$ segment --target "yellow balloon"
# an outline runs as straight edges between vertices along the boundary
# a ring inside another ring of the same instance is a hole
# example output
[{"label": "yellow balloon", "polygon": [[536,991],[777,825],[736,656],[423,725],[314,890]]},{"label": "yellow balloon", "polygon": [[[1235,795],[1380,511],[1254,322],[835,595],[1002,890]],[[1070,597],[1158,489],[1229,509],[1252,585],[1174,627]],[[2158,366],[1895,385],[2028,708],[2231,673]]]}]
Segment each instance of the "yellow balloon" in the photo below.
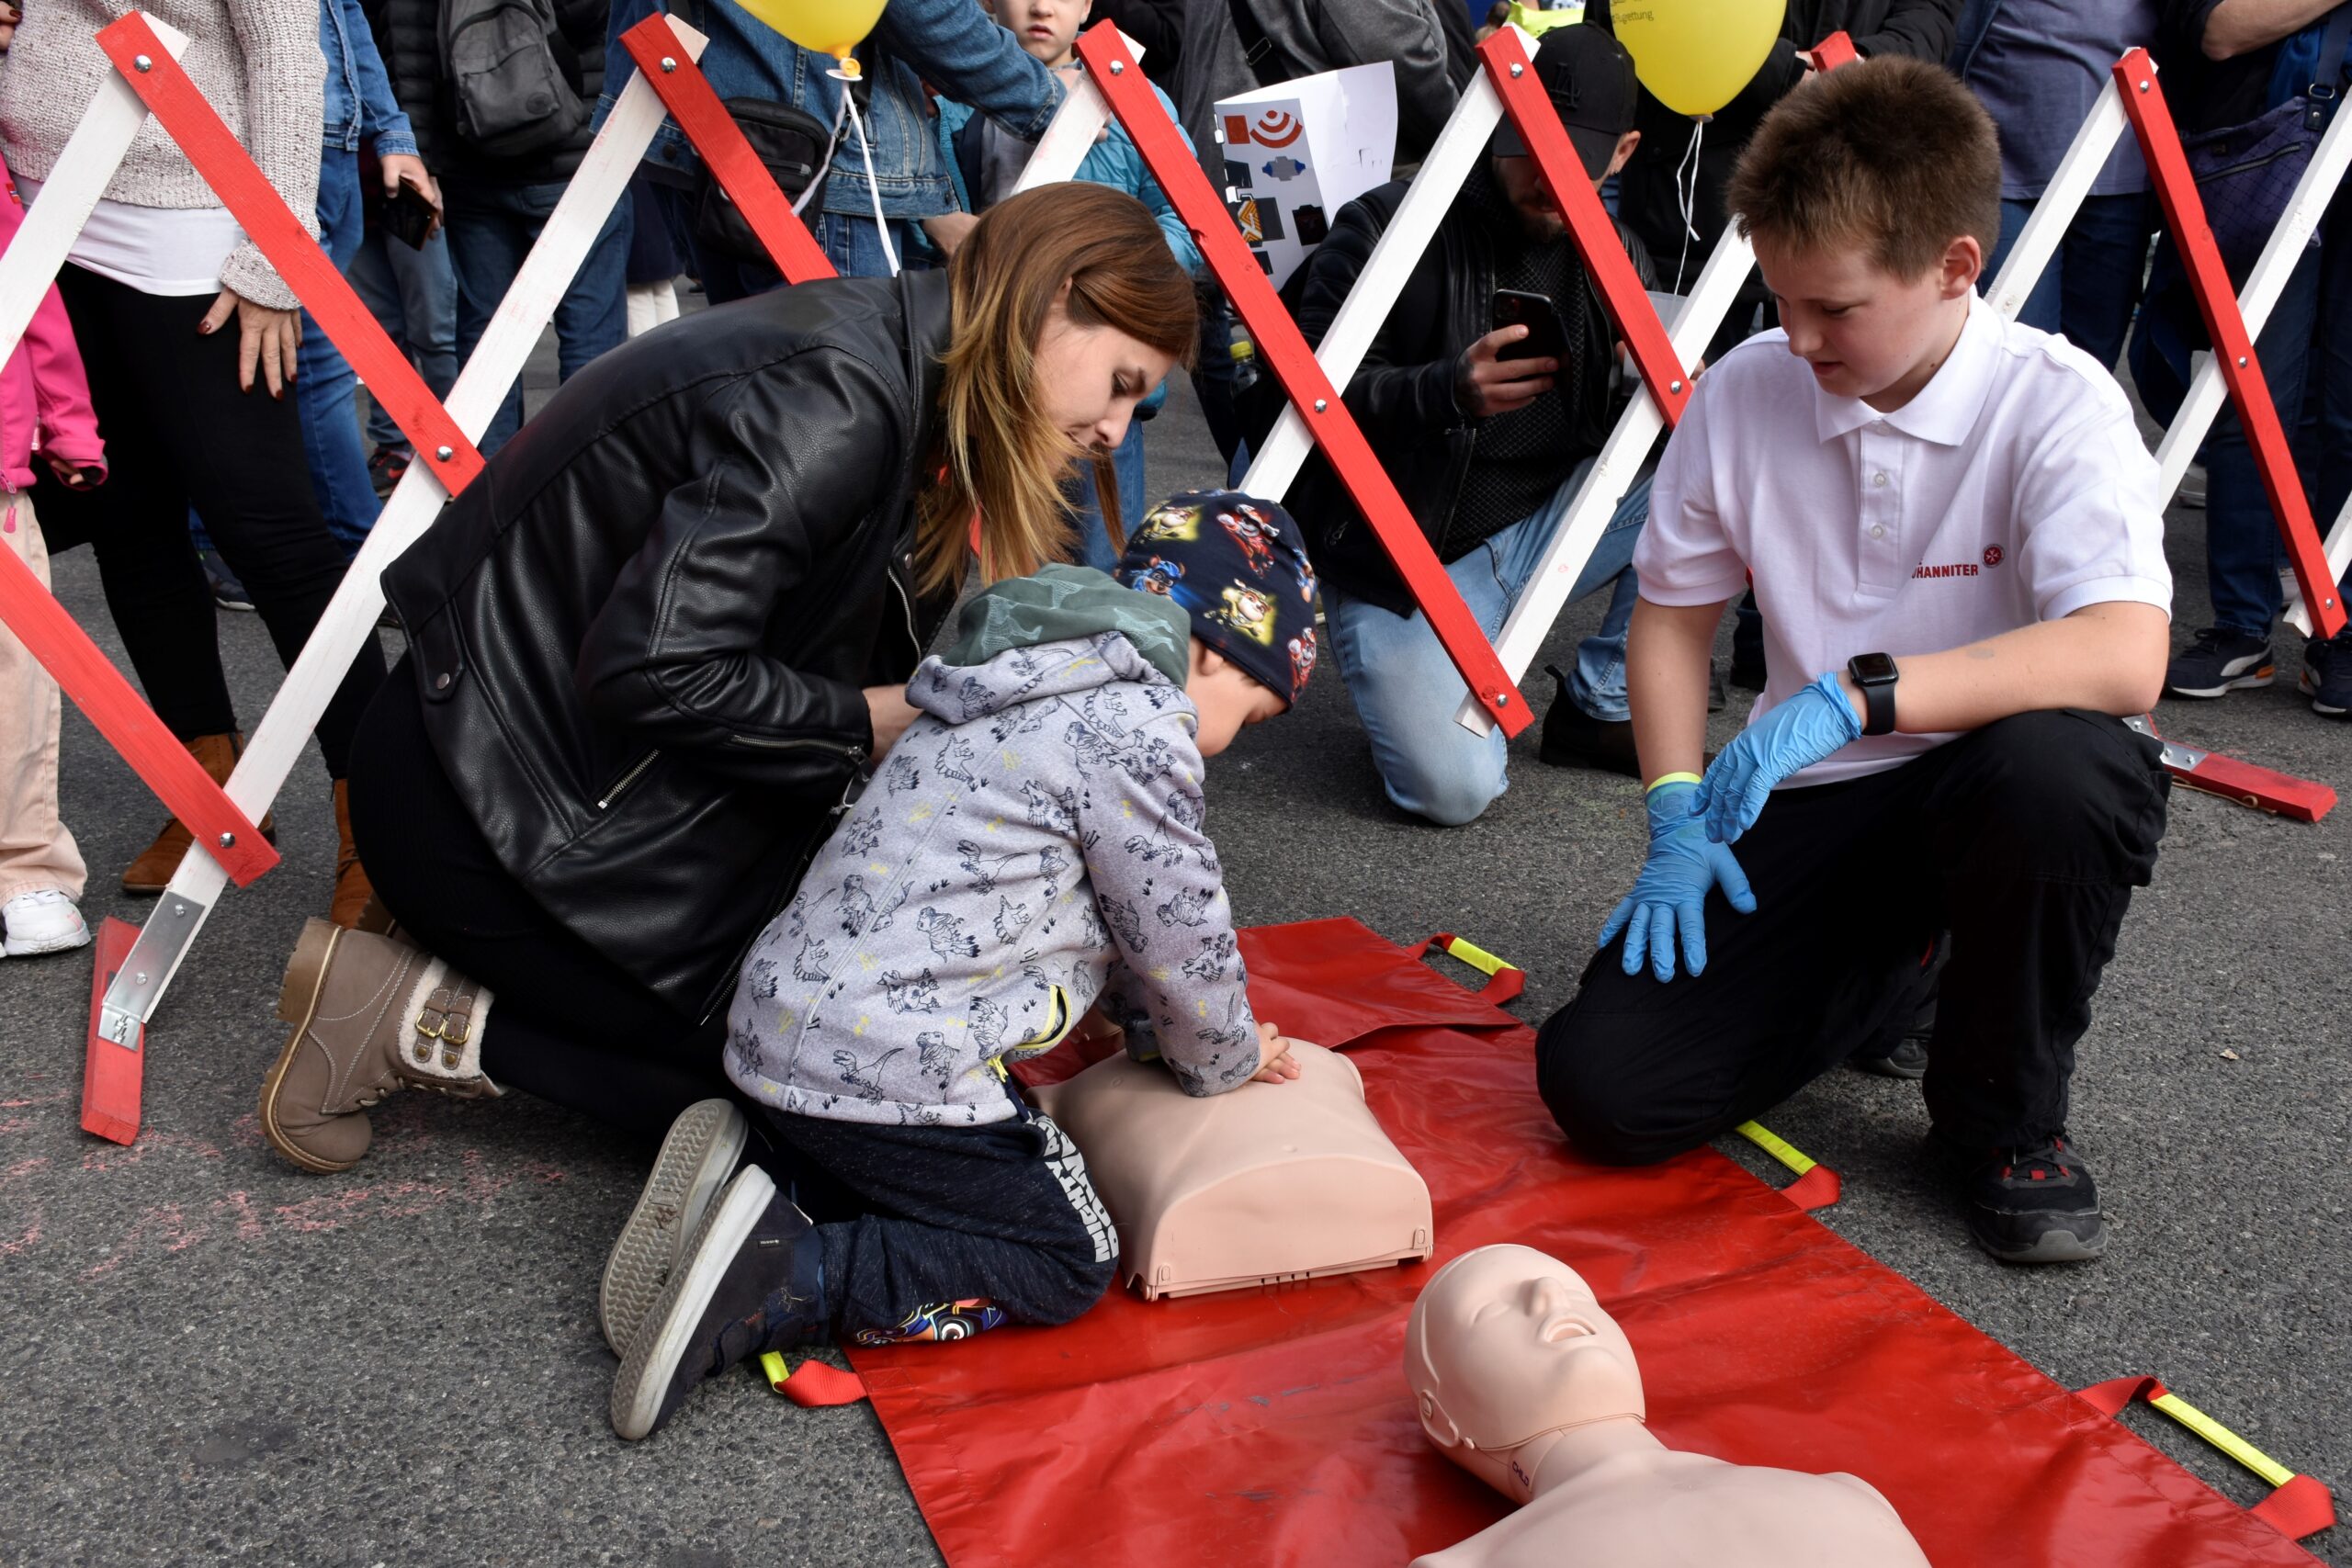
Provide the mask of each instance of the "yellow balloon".
[{"label": "yellow balloon", "polygon": [[1634,59],[1639,79],[1653,96],[1675,112],[1688,116],[1712,115],[1736,96],[1764,62],[1780,34],[1786,0],[1626,0],[1611,10],[1616,36]]},{"label": "yellow balloon", "polygon": [[845,58],[874,27],[884,8],[886,0],[738,0],[750,15],[778,31],[797,45],[818,53]]}]

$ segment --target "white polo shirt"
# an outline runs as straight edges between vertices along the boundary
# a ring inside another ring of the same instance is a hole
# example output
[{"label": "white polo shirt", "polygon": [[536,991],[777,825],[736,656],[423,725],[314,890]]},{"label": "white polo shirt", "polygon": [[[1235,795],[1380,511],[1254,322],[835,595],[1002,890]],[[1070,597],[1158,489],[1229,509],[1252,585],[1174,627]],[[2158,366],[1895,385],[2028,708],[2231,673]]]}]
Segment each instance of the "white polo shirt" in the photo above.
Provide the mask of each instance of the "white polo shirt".
[{"label": "white polo shirt", "polygon": [[[1764,624],[1769,680],[1748,722],[1856,655],[1937,653],[2106,601],[2146,603],[2169,611],[2171,578],[2163,552],[2159,476],[2121,390],[2108,373],[2062,338],[2012,323],[1978,298],[1951,356],[1917,397],[1893,414],[1824,391],[1779,329],[1748,339],[1702,377],[1656,472],[1647,523],[1634,557],[1643,596],[1663,606],[1702,606],[1739,596],[1752,580]],[[1884,771],[1954,738],[1951,734],[1864,736],[1785,784],[1804,786]]]}]

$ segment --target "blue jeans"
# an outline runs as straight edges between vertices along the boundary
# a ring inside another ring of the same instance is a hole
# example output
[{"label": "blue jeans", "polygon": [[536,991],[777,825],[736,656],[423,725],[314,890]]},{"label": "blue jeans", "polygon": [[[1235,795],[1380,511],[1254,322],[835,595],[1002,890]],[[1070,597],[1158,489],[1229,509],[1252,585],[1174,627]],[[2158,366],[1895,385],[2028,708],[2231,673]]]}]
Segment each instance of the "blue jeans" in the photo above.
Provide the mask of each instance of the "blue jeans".
[{"label": "blue jeans", "polygon": [[[1453,722],[1467,688],[1420,611],[1403,617],[1325,586],[1324,596],[1328,639],[1367,734],[1386,795],[1400,808],[1447,827],[1471,822],[1508,788],[1507,739],[1498,728],[1477,737]],[[1648,510],[1650,476],[1637,479],[1615,511],[1570,595],[1572,603],[1613,583],[1612,598],[1600,632],[1580,643],[1568,698],[1594,718],[1616,722],[1628,716],[1624,675],[1626,634],[1638,589],[1629,565]],[[1591,462],[1580,463],[1543,510],[1492,536],[1445,569],[1484,632],[1493,641],[1532,574]]]},{"label": "blue jeans", "polygon": [[[2255,344],[2282,427],[2292,434],[2296,464],[2323,536],[2352,491],[2352,202],[2339,195],[2323,222],[2321,247],[2301,256]],[[2267,638],[2282,606],[2278,568],[2285,557],[2274,513],[2233,405],[2224,405],[2201,451],[2207,473],[2206,519],[2209,590],[2216,628]],[[2144,329],[2133,341],[2132,376],[2153,414],[2168,423],[2186,391],[2185,351],[2169,333]],[[2178,270],[2167,254],[2159,257],[2145,318],[2165,299],[2182,322],[2194,317],[2194,307],[2175,299],[2186,287],[2167,284]]]},{"label": "blue jeans", "polygon": [[[1115,569],[1122,552],[1113,547],[1102,522],[1097,488],[1090,467],[1084,468],[1069,483],[1066,490],[1077,509],[1080,563],[1108,572]],[[1121,446],[1114,452],[1114,467],[1118,489],[1124,536],[1132,538],[1147,510],[1143,421],[1132,420]]]},{"label": "blue jeans", "polygon": [[[2137,305],[2154,223],[2153,198],[2146,193],[2086,197],[2018,317],[2021,323],[2064,336],[2111,370],[2118,362]],[[2004,198],[1999,240],[1983,272],[1982,288],[1988,288],[2038,203]]]},{"label": "blue jeans", "polygon": [[[450,179],[444,186],[449,254],[458,288],[458,352],[461,362],[469,357],[565,189],[565,184],[512,185]],[[554,312],[560,378],[566,378],[626,339],[626,267],[632,214],[628,202],[617,202]],[[487,457],[515,434],[523,418],[519,378],[477,446]]]},{"label": "blue jeans", "polygon": [[[367,235],[346,274],[349,282],[389,335],[404,348],[430,391],[446,402],[458,370],[456,333],[456,288],[446,231],[437,229],[423,248],[413,248],[379,231]],[[409,449],[411,443],[387,412],[372,402],[365,429],[368,441],[379,448]]]},{"label": "blue jeans", "polygon": [[[870,213],[854,216],[827,212],[803,216],[814,239],[840,276],[851,277],[889,277],[890,272],[875,220]],[[696,243],[694,248],[707,298],[715,305],[774,290],[785,284],[781,273],[766,260],[746,260]],[[918,224],[904,220],[890,222],[891,243],[902,270],[928,270],[932,254]],[[684,203],[687,235],[693,235],[691,197],[662,186],[661,197]]]},{"label": "blue jeans", "polygon": [[[314,491],[331,533],[346,550],[355,552],[375,521],[381,505],[369,481],[355,397],[356,378],[342,354],[307,310],[302,311],[302,336],[297,351],[297,403],[307,463]],[[347,273],[361,243],[363,227],[358,160],[355,152],[329,148],[322,156],[317,204],[322,247],[339,270]]]}]

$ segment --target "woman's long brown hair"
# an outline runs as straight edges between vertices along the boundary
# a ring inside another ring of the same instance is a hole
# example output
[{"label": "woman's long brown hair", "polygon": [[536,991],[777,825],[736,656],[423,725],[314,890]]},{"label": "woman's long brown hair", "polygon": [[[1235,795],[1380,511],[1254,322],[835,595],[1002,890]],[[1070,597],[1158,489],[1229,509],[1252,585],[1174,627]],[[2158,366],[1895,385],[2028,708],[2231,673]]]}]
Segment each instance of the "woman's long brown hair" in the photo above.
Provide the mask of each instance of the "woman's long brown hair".
[{"label": "woman's long brown hair", "polygon": [[1119,504],[1107,455],[1090,454],[1038,412],[1035,351],[1056,298],[1069,282],[1065,311],[1074,326],[1111,326],[1189,367],[1198,344],[1194,288],[1148,211],[1135,198],[1104,186],[1065,182],[1005,198],[987,212],[958,248],[951,264],[953,331],[944,367],[940,450],[945,479],[926,490],[921,504],[917,572],[925,594],[949,591],[962,580],[971,518],[980,516],[981,572],[986,580],[1025,574],[1048,562],[1069,558],[1075,541],[1062,484],[1079,458],[1094,456],[1102,510],[1115,540]]}]

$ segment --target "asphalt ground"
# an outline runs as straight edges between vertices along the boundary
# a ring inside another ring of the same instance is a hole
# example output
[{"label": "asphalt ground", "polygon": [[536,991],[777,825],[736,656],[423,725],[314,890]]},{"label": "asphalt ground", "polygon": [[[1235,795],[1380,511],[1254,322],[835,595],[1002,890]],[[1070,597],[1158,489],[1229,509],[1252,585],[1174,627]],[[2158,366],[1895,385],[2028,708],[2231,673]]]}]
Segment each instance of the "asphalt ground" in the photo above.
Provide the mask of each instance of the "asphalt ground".
[{"label": "asphalt ground", "polygon": [[[797,1411],[745,1376],[707,1390],[657,1442],[622,1445],[605,1419],[613,1362],[594,1325],[596,1276],[651,1152],[562,1110],[521,1097],[481,1106],[402,1095],[378,1114],[375,1152],[345,1177],[302,1176],[268,1153],[254,1123],[255,1088],[283,1033],[272,1012],[283,963],[305,918],[326,908],[334,840],[327,782],[312,753],[277,807],[284,865],[218,911],[149,1033],[143,1133],[128,1149],[85,1137],[75,1123],[91,967],[86,954],[0,964],[0,1562],[103,1564],[243,1561],[313,1564],[902,1564],[938,1561],[886,1441],[868,1410]],[[2154,885],[2135,900],[2079,1056],[2073,1132],[2101,1179],[2114,1242],[2094,1267],[2006,1269],[1968,1247],[1954,1206],[1918,1159],[1926,1122],[1915,1087],[1839,1071],[1773,1111],[1769,1124],[1846,1178],[1826,1223],[2064,1383],[2151,1371],[2278,1459],[2346,1495],[2352,1475],[2347,1054],[2342,984],[2352,945],[2352,806],[2310,827],[2178,790]],[[1249,732],[1212,771],[1210,819],[1240,919],[1257,924],[1349,913],[1398,942],[1452,929],[1526,966],[1531,1021],[1567,1000],[1600,921],[1636,872],[1645,835],[1634,783],[1539,763],[1532,731],[1514,747],[1511,789],[1477,824],[1447,831],[1405,818],[1384,801],[1341,682],[1324,678],[1290,717]],[[62,805],[95,870],[85,913],[141,920],[153,906],[113,890],[161,814],[128,768],[68,709]],[[2158,716],[2182,739],[2352,790],[2352,729],[2318,721],[2285,685],[2210,705],[2167,703]],[[1215,480],[1215,456],[1183,388],[1148,437],[1155,491]],[[255,617],[222,615],[220,638],[248,726],[281,676]],[[2126,1419],[2233,1499],[2255,1502],[2264,1487],[2154,1415]],[[62,600],[121,664],[87,551],[57,562]],[[2177,510],[2170,527],[2182,625],[2202,612],[2200,515]],[[1598,599],[1570,610],[1544,657],[1560,660],[1599,619]],[[2352,1529],[2313,1542],[2327,1561],[2352,1564]],[[1736,1140],[1725,1151],[1777,1182],[1779,1170]]]}]

